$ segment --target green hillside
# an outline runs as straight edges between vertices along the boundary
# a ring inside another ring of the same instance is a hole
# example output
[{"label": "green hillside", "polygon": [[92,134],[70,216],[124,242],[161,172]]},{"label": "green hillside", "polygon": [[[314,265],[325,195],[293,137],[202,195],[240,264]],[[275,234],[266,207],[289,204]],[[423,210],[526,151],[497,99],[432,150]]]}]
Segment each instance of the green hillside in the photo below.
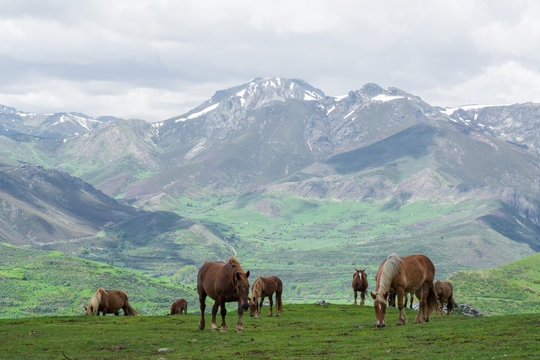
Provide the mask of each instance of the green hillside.
[{"label": "green hillside", "polygon": [[518,313],[540,313],[540,252],[525,258],[515,261],[493,269],[460,271],[450,276],[448,280],[453,284],[454,288],[456,301],[460,303],[466,303],[471,305],[487,315],[492,315]]},{"label": "green hillside", "polygon": [[[375,317],[372,307],[331,304],[325,307],[313,304],[300,305],[285,305],[281,318],[271,317],[253,318],[243,316],[244,333],[233,331],[238,317],[234,310],[227,314],[228,331],[224,333],[198,329],[199,315],[193,313],[183,316],[93,317],[89,316],[51,317],[0,320],[0,358],[5,359],[169,359],[405,359],[534,359],[540,352],[540,314],[526,314],[472,318],[463,316],[433,317],[429,323],[411,324],[416,311],[406,309],[410,323],[404,326],[395,325],[398,315],[396,309],[388,309],[387,326],[381,329],[374,328]],[[210,315],[206,314],[206,322],[210,323]]]},{"label": "green hillside", "polygon": [[151,279],[133,272],[94,262],[71,257],[61,253],[25,249],[5,244],[0,244],[0,318],[27,317],[50,315],[80,315],[97,288],[118,289],[126,291],[133,307],[143,314],[166,314],[174,301],[179,298],[185,298],[192,307],[195,302],[195,290],[190,287]]}]

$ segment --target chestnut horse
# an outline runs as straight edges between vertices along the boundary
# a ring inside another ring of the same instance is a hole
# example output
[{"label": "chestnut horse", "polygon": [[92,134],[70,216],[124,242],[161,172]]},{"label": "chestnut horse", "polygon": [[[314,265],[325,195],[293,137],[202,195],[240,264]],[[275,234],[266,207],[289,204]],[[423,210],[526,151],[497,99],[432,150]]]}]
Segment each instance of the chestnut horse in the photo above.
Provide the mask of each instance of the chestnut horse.
[{"label": "chestnut horse", "polygon": [[197,278],[197,289],[199,297],[201,315],[199,323],[199,329],[203,330],[205,326],[204,312],[206,307],[205,301],[207,296],[215,300],[212,310],[212,319],[211,330],[215,332],[218,328],[216,324],[216,313],[220,307],[222,320],[221,327],[221,331],[227,331],[225,319],[226,311],[225,302],[238,302],[238,320],[236,328],[237,333],[243,331],[242,320],[243,311],[249,309],[249,271],[245,272],[238,261],[232,256],[227,263],[221,261],[213,262],[206,261],[199,270]]},{"label": "chestnut horse", "polygon": [[429,258],[423,255],[413,255],[401,257],[396,254],[391,254],[388,258],[384,260],[380,266],[376,276],[376,291],[374,295],[371,291],[371,295],[374,300],[374,307],[376,318],[376,327],[385,327],[386,301],[389,292],[395,292],[397,297],[399,312],[399,317],[397,325],[405,325],[407,321],[403,307],[403,302],[404,294],[409,292],[414,291],[419,301],[419,311],[415,319],[414,323],[428,322],[430,314],[437,308],[437,299],[435,294],[433,282],[435,271],[434,265]]},{"label": "chestnut horse", "polygon": [[443,313],[443,307],[445,300],[447,304],[447,317],[453,309],[456,304],[453,298],[453,287],[450,282],[437,280],[435,284],[435,291],[439,302],[438,313],[442,315]]},{"label": "chestnut horse", "polygon": [[[276,293],[276,316],[279,317],[282,311],[282,299],[281,299],[283,287],[282,282],[279,278],[274,276],[266,277],[260,276],[253,284],[251,292],[250,307],[250,316],[252,317],[256,315],[258,318],[261,314],[264,298],[268,296],[270,307],[268,317],[273,315],[272,309],[273,305],[273,294]],[[259,305],[258,298],[261,298]]]},{"label": "chestnut horse", "polygon": [[86,315],[99,315],[100,311],[104,317],[107,313],[112,313],[117,316],[119,315],[118,310],[122,309],[125,315],[136,315],[137,311],[130,305],[127,295],[124,291],[118,290],[106,290],[99,287],[91,299],[87,307],[85,307]]},{"label": "chestnut horse", "polygon": [[171,306],[170,311],[170,315],[180,314],[181,316],[182,312],[187,315],[187,301],[184,299],[178,299],[178,300],[174,302]]},{"label": "chestnut horse", "polygon": [[356,306],[357,304],[357,292],[361,292],[361,300],[360,305],[363,306],[365,302],[365,295],[367,290],[368,284],[367,276],[365,273],[365,269],[361,270],[355,269],[357,271],[353,275],[352,286],[354,293],[354,301],[353,305]]}]

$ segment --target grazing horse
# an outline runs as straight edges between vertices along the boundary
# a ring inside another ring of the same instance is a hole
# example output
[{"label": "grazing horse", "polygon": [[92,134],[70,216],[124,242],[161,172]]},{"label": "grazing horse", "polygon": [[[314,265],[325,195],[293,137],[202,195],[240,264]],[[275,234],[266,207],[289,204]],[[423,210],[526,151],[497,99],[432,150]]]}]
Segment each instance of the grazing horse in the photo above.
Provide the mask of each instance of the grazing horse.
[{"label": "grazing horse", "polygon": [[197,278],[197,289],[199,297],[201,315],[199,323],[199,329],[203,330],[205,326],[204,312],[206,307],[205,301],[207,296],[215,300],[212,310],[212,319],[211,330],[215,332],[218,328],[216,324],[216,313],[220,307],[222,320],[221,327],[222,332],[227,330],[225,319],[226,311],[225,302],[238,302],[238,320],[236,328],[237,333],[243,331],[242,320],[243,311],[249,309],[249,283],[248,279],[249,275],[249,271],[245,272],[238,261],[232,256],[227,263],[221,261],[213,262],[206,261],[199,270]]},{"label": "grazing horse", "polygon": [[376,276],[376,294],[370,293],[374,301],[374,307],[376,318],[376,327],[385,327],[386,301],[389,292],[394,292],[397,296],[399,312],[399,317],[397,325],[405,325],[407,321],[403,307],[403,300],[404,294],[409,292],[414,291],[419,299],[419,311],[413,323],[428,322],[430,314],[437,308],[437,301],[434,289],[433,282],[435,271],[434,266],[430,259],[423,255],[413,255],[401,257],[396,254],[391,254],[388,258],[384,260],[380,266]]},{"label": "grazing horse", "polygon": [[[250,317],[256,316],[259,317],[262,309],[263,303],[265,297],[269,298],[270,307],[268,316],[272,316],[273,298],[273,294],[276,293],[276,316],[279,317],[282,311],[282,301],[281,297],[283,288],[282,281],[276,276],[264,277],[260,276],[253,284],[251,292],[250,307]],[[259,305],[258,301],[259,296],[261,299]]]},{"label": "grazing horse", "polygon": [[453,287],[450,282],[437,280],[435,284],[435,291],[439,302],[438,313],[442,315],[443,313],[443,307],[445,300],[447,303],[447,317],[453,309],[456,304],[453,298]]},{"label": "grazing horse", "polygon": [[178,300],[174,302],[171,306],[170,311],[170,315],[180,314],[181,315],[182,313],[187,314],[187,301],[184,299],[178,299]]},{"label": "grazing horse", "polygon": [[352,286],[354,293],[354,301],[353,305],[356,306],[357,304],[357,292],[361,292],[361,300],[360,305],[363,306],[365,301],[365,295],[367,290],[368,284],[367,276],[365,273],[365,269],[361,270],[355,269],[356,270],[353,275]]},{"label": "grazing horse", "polygon": [[125,315],[136,315],[137,311],[130,305],[127,295],[124,291],[118,290],[106,290],[99,287],[91,299],[87,307],[85,307],[86,315],[99,315],[100,311],[104,317],[107,313],[112,313],[117,316],[120,314],[118,312],[121,307]]}]

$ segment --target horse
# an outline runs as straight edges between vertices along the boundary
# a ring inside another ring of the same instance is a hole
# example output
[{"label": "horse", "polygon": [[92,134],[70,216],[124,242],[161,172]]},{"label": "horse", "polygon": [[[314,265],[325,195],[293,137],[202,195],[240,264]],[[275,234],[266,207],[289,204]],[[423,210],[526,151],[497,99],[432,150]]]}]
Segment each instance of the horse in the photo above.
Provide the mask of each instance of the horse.
[{"label": "horse", "polygon": [[177,299],[171,306],[170,311],[170,315],[180,314],[181,316],[182,312],[187,315],[187,301],[183,299]]},{"label": "horse", "polygon": [[242,316],[244,311],[249,309],[249,283],[248,279],[250,272],[245,272],[242,268],[241,264],[232,256],[227,263],[221,261],[211,262],[206,261],[199,270],[197,278],[197,289],[199,297],[201,315],[199,323],[199,329],[203,330],[205,326],[204,312],[206,307],[205,301],[207,296],[215,300],[212,310],[212,318],[211,331],[217,331],[216,316],[219,307],[221,309],[221,318],[222,316],[221,331],[223,332],[227,330],[225,319],[226,311],[225,302],[238,302],[238,320],[236,328],[237,332],[243,332]]},{"label": "horse", "polygon": [[356,270],[353,275],[352,286],[354,293],[354,301],[353,305],[356,306],[357,304],[357,292],[361,292],[361,299],[360,306],[364,306],[365,299],[365,295],[367,290],[368,284],[367,276],[365,273],[365,269],[361,270],[355,269]]},{"label": "horse", "polygon": [[99,315],[101,311],[103,316],[112,313],[116,316],[120,315],[118,312],[121,307],[125,315],[137,315],[138,313],[130,304],[126,292],[119,290],[106,290],[100,287],[97,290],[91,299],[87,307],[85,307],[86,315]]},{"label": "horse", "polygon": [[450,282],[437,280],[435,284],[435,290],[439,303],[438,312],[441,316],[443,314],[443,310],[444,302],[447,301],[447,317],[453,309],[456,304],[453,298],[453,287]]},{"label": "horse", "polygon": [[397,325],[405,325],[407,322],[403,306],[403,300],[404,294],[409,292],[414,291],[419,299],[419,311],[413,323],[428,322],[430,314],[437,308],[437,300],[434,288],[433,282],[435,271],[434,265],[429,258],[423,255],[413,255],[402,257],[394,253],[390,255],[381,263],[376,276],[376,293],[370,292],[371,296],[374,300],[374,307],[376,318],[375,327],[385,327],[386,301],[389,291],[396,293],[398,302],[399,314]]},{"label": "horse", "polygon": [[[265,296],[269,298],[270,307],[268,317],[273,315],[272,309],[273,305],[273,294],[276,293],[276,316],[279,317],[282,311],[282,293],[283,287],[282,282],[277,276],[264,277],[260,276],[253,284],[251,291],[250,306],[250,317],[256,316],[259,317],[261,312]],[[258,301],[259,296],[261,299],[259,305]]]}]

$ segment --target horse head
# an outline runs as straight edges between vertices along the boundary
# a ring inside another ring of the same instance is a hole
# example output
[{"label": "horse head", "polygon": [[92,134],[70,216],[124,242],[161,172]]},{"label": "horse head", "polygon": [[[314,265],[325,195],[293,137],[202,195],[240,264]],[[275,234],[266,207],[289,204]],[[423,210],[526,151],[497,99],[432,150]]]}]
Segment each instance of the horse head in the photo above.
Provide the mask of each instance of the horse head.
[{"label": "horse head", "polygon": [[374,307],[376,318],[376,320],[375,327],[379,328],[381,327],[385,327],[385,321],[386,307],[387,307],[385,299],[386,296],[381,296],[378,292],[375,294],[372,292],[370,292],[372,299],[373,297],[374,303]]},{"label": "horse head", "polygon": [[249,281],[247,280],[251,272],[247,271],[246,273],[240,272],[234,272],[234,284],[237,294],[239,300],[238,300],[244,311],[248,310],[250,306],[249,295]]},{"label": "horse head", "polygon": [[88,306],[84,307],[85,311],[86,311],[86,315],[92,315],[94,314],[93,307],[90,303]]}]

